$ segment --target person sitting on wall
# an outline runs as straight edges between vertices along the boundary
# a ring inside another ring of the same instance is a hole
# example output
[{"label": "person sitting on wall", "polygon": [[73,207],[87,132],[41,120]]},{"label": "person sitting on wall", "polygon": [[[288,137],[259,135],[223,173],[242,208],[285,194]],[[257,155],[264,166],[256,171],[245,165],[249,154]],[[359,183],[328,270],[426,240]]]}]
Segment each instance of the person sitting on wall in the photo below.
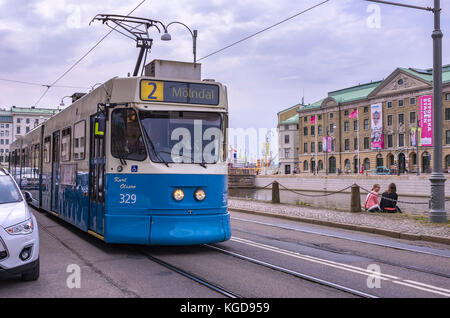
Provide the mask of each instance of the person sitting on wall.
[{"label": "person sitting on wall", "polygon": [[392,182],[389,186],[387,191],[382,194],[381,202],[380,203],[380,207],[383,212],[394,213],[398,212],[401,213],[400,209],[397,205],[398,196],[396,192],[396,185]]},{"label": "person sitting on wall", "polygon": [[371,192],[369,192],[366,198],[366,200],[364,208],[369,212],[379,212],[381,211],[378,199],[378,193],[380,189],[380,185],[378,184],[374,184],[372,188]]}]

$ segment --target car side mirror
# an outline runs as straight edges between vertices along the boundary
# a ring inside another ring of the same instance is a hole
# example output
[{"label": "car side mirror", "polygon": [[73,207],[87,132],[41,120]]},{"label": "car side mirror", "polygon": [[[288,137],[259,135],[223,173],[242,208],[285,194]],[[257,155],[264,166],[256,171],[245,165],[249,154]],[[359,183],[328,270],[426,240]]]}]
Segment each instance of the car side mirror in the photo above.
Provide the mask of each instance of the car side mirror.
[{"label": "car side mirror", "polygon": [[32,201],[32,196],[30,192],[26,191],[25,190],[24,195],[25,199],[27,203],[31,203]]}]

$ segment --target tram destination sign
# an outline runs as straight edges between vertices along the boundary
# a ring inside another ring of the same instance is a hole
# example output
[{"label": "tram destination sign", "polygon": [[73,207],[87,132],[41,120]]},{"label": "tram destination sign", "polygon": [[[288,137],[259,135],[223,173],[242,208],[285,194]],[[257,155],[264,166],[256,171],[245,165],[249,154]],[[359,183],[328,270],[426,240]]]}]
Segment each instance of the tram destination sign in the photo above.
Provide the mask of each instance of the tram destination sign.
[{"label": "tram destination sign", "polygon": [[165,81],[145,80],[141,80],[140,85],[140,96],[141,100],[145,101],[162,102],[175,103],[192,104],[213,105],[215,106],[219,104],[219,89],[218,85],[211,84]]}]

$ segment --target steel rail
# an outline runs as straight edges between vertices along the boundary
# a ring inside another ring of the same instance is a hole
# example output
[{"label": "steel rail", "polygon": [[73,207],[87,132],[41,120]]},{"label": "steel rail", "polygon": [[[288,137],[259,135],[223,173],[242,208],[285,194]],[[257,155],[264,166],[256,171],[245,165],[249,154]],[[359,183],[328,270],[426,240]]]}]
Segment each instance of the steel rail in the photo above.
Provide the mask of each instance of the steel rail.
[{"label": "steel rail", "polygon": [[[288,230],[310,234],[319,235],[328,237],[342,239],[362,243],[395,249],[400,250],[417,253],[435,256],[447,258],[450,258],[450,255],[440,254],[433,252],[429,251],[425,251],[418,249],[403,247],[398,245],[392,244],[381,243],[364,239],[352,238],[342,235],[335,234],[325,233],[319,231],[299,229],[294,227],[283,225],[278,225],[271,223],[257,221],[239,218],[231,217],[233,219],[240,221],[278,228]],[[235,212],[246,213],[244,212],[235,210]],[[234,211],[233,209],[229,209],[230,211]]]},{"label": "steel rail", "polygon": [[150,260],[168,269],[177,273],[198,283],[201,285],[206,287],[216,292],[229,298],[234,298],[232,299],[241,298],[243,297],[221,287],[202,278],[191,273],[185,271],[160,259],[141,250],[138,250],[139,252]]},{"label": "steel rail", "polygon": [[309,275],[295,271],[276,265],[269,263],[250,257],[240,254],[223,249],[209,244],[204,244],[203,246],[217,251],[221,253],[235,257],[262,266],[287,274],[315,283],[325,286],[330,287],[354,295],[365,298],[379,298],[376,296],[350,288]]}]

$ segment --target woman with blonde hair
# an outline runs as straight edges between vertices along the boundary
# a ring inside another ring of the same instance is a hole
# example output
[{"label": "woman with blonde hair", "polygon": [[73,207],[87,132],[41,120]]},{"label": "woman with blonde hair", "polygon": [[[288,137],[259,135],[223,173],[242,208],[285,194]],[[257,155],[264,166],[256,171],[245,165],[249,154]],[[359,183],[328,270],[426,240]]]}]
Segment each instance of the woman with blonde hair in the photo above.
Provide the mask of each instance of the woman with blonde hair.
[{"label": "woman with blonde hair", "polygon": [[378,199],[378,193],[380,189],[380,185],[378,184],[374,184],[372,188],[371,192],[369,192],[366,198],[366,200],[364,208],[369,212],[379,212],[381,211]]}]

